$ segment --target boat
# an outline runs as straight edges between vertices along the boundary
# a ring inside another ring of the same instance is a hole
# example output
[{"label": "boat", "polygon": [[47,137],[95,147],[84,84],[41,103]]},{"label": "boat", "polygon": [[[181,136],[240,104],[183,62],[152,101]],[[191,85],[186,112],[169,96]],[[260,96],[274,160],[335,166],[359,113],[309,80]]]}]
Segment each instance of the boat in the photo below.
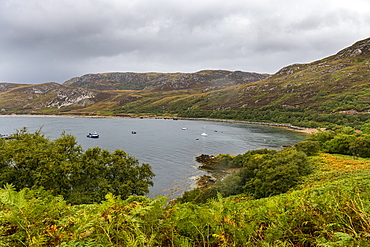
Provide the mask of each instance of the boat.
[{"label": "boat", "polygon": [[206,126],[205,128],[205,132],[202,133],[201,136],[208,136]]},{"label": "boat", "polygon": [[11,139],[11,136],[7,135],[0,134],[0,139]]},{"label": "boat", "polygon": [[90,133],[86,136],[89,138],[99,138],[99,133],[98,135],[95,131],[95,133],[91,134],[93,133]]}]

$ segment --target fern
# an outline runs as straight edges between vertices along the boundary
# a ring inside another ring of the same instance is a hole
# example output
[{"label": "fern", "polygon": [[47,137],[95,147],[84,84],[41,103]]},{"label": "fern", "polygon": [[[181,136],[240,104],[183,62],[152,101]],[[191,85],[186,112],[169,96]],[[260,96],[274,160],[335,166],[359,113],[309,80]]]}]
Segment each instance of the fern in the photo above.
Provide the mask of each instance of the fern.
[{"label": "fern", "polygon": [[0,199],[2,203],[8,206],[13,207],[20,209],[24,207],[25,207],[26,203],[25,197],[26,189],[19,191],[21,192],[16,192],[14,186],[10,184],[6,184],[3,189],[0,190]]}]

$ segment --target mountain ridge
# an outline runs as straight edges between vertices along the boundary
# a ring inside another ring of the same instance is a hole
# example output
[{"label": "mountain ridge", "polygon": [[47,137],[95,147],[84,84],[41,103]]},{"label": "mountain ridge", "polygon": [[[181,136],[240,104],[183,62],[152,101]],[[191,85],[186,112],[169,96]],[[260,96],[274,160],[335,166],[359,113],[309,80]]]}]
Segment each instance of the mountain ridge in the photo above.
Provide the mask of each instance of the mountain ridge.
[{"label": "mountain ridge", "polygon": [[[272,75],[238,71],[213,70],[205,70],[194,73],[141,73],[125,72],[90,74],[73,78],[58,86],[60,94],[66,96],[60,97],[51,90],[41,94],[29,87],[41,87],[36,85],[27,86],[20,84],[13,85],[5,83],[0,83],[0,108],[3,114],[20,112],[61,113],[91,115],[164,115],[195,117],[223,118],[252,121],[268,121],[282,123],[292,123],[296,125],[310,125],[310,123],[324,123],[333,122],[332,115],[343,119],[348,118],[348,113],[357,114],[356,118],[362,121],[370,121],[370,98],[370,38],[357,42],[333,55],[310,63],[296,64],[285,66]],[[65,100],[74,92],[75,96],[71,101]],[[20,99],[19,95],[27,95],[25,99]],[[27,94],[26,89],[36,95]],[[347,113],[338,117],[337,113]],[[4,107],[5,103],[13,107]],[[58,103],[53,104],[53,100]]]},{"label": "mountain ridge", "polygon": [[75,77],[63,83],[65,85],[100,90],[141,90],[164,91],[169,91],[186,89],[211,86],[228,86],[257,81],[265,79],[270,75],[264,74],[260,74],[252,72],[218,70],[203,70],[193,73],[159,73],[151,72],[145,73],[123,72],[100,73],[94,74],[87,74],[79,77]]}]

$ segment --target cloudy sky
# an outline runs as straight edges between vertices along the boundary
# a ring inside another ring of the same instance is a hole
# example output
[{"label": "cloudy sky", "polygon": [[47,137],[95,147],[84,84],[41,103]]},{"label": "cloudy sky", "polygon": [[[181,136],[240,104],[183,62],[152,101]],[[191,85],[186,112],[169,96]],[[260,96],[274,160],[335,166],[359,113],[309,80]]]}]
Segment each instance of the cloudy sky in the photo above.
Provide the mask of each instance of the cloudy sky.
[{"label": "cloudy sky", "polygon": [[40,83],[52,81],[62,83],[71,78],[89,73],[112,72],[194,72],[205,69],[219,69],[266,73],[274,73],[284,66],[295,63],[307,63],[333,54],[359,40],[370,37],[370,1],[364,0],[177,0],[0,0],[0,82]]}]

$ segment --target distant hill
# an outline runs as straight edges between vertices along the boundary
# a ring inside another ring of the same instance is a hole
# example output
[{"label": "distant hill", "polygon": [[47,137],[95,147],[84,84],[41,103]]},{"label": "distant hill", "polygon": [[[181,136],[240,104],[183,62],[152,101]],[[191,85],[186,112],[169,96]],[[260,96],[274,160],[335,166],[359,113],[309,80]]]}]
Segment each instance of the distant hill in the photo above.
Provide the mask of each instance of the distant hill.
[{"label": "distant hill", "polygon": [[314,127],[319,125],[334,124],[355,125],[360,122],[370,122],[370,38],[357,42],[333,55],[311,63],[290,65],[283,68],[273,75],[244,72],[239,71],[207,70],[194,73],[117,73],[90,74],[70,79],[62,85],[54,83],[35,85],[27,85],[0,83],[0,108],[4,114],[21,112],[48,113],[54,114],[59,113],[94,115],[164,115],[188,117],[198,117],[223,118],[254,121],[263,121],[285,123],[292,123],[297,125]]},{"label": "distant hill", "polygon": [[143,90],[164,91],[168,91],[199,88],[214,86],[216,87],[229,86],[263,80],[269,76],[265,74],[262,74],[238,71],[233,72],[222,70],[205,70],[194,73],[146,73],[118,72],[112,73],[90,74],[73,78],[65,82],[64,85],[99,90]]}]

